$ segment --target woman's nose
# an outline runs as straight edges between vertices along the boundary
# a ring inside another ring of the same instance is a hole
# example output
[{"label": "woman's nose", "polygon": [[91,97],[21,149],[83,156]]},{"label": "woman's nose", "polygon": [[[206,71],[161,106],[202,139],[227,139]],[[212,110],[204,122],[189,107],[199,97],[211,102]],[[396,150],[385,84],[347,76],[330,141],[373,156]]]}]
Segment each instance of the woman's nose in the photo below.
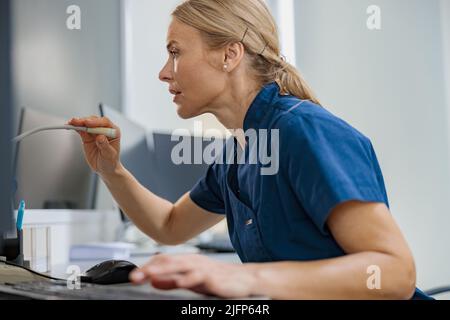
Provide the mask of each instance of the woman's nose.
[{"label": "woman's nose", "polygon": [[159,74],[159,80],[163,82],[170,82],[172,79],[172,73],[168,62],[162,69]]}]

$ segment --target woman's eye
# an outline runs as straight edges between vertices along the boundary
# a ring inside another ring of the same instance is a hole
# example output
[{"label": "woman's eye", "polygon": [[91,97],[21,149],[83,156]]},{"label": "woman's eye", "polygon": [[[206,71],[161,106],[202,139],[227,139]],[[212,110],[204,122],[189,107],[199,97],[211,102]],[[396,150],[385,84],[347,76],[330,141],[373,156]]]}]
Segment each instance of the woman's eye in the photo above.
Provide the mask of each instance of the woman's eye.
[{"label": "woman's eye", "polygon": [[174,58],[178,56],[178,52],[176,51],[170,51],[170,54],[173,56],[171,57],[175,57]]}]

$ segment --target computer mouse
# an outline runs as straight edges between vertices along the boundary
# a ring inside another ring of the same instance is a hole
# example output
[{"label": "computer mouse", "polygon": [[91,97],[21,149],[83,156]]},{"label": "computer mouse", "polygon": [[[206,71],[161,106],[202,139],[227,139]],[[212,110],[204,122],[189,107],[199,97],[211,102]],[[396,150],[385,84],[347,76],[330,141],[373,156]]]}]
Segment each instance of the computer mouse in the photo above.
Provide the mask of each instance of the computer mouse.
[{"label": "computer mouse", "polygon": [[86,283],[101,284],[105,285],[110,284],[117,284],[126,283],[130,282],[129,275],[137,266],[129,261],[119,260],[109,260],[98,264],[94,266],[87,270],[83,276],[81,276],[81,281]]}]

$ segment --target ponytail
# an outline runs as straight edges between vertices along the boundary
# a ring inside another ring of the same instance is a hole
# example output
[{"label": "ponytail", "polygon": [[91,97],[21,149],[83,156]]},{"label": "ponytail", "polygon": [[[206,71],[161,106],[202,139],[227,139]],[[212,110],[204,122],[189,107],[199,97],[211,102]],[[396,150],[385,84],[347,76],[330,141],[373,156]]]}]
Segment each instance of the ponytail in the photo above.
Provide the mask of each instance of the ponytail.
[{"label": "ponytail", "polygon": [[297,97],[304,100],[309,100],[315,103],[320,105],[320,103],[311,89],[307,83],[298,71],[294,66],[287,62],[283,61],[283,62],[274,80],[279,84],[281,94],[289,94]]}]

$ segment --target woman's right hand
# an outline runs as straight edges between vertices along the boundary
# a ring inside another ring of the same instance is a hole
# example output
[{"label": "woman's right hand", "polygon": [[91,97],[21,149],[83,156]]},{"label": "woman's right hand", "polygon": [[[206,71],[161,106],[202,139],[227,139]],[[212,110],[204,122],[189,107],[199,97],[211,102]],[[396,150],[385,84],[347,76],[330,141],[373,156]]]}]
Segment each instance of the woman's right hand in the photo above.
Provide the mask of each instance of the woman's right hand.
[{"label": "woman's right hand", "polygon": [[83,127],[105,127],[117,129],[117,138],[113,139],[109,139],[103,135],[95,135],[84,132],[78,132],[82,140],[86,160],[91,169],[100,175],[106,175],[113,174],[120,165],[120,140],[121,136],[120,129],[112,123],[109,119],[104,117],[102,118],[95,116],[84,118],[72,118],[67,124],[69,125]]}]

